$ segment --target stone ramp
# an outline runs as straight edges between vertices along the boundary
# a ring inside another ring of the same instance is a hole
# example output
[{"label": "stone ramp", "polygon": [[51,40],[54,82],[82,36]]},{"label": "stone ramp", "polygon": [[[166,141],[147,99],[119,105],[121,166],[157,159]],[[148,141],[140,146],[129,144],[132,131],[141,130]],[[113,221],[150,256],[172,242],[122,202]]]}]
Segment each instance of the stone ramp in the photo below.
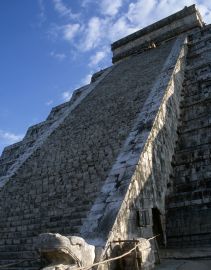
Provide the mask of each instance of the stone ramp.
[{"label": "stone ramp", "polygon": [[188,62],[185,81],[184,82],[183,96],[184,98],[181,104],[181,123],[178,132],[178,140],[173,163],[174,170],[172,176],[172,182],[173,184],[171,194],[166,200],[167,214],[167,243],[168,247],[202,247],[211,245],[211,162],[210,158],[211,150],[211,98],[211,53],[208,58],[208,53],[211,49],[211,27],[208,26],[199,32],[190,36],[191,41],[189,45],[188,56]]},{"label": "stone ramp", "polygon": [[[149,95],[142,109],[136,119],[128,137],[105,182],[81,229],[81,235],[83,235],[93,244],[100,249],[105,249],[101,254],[101,260],[111,256],[112,252],[112,243],[118,242],[118,239],[133,239],[140,236],[148,238],[155,234],[153,226],[153,211],[155,207],[159,205],[161,211],[164,211],[164,196],[171,167],[170,161],[174,150],[179,112],[179,106],[185,65],[186,49],[186,38],[183,36],[176,39],[161,71],[153,86]],[[106,265],[99,269],[107,269]]]},{"label": "stone ramp", "polygon": [[[94,86],[92,90],[70,114],[66,111],[59,116],[57,121],[64,119],[60,123],[31,154],[22,164],[7,180],[0,191],[0,261],[4,262],[8,257],[15,261],[26,258],[33,259],[37,257],[33,244],[38,234],[42,232],[57,232],[65,235],[72,234],[79,234],[79,230],[103,184],[120,150],[130,131],[134,121],[150,92],[151,88],[164,64],[166,58],[170,52],[173,42],[171,41],[155,49],[133,57],[114,66],[113,70],[100,82]],[[23,265],[21,269],[29,269],[30,262],[28,266]]]}]

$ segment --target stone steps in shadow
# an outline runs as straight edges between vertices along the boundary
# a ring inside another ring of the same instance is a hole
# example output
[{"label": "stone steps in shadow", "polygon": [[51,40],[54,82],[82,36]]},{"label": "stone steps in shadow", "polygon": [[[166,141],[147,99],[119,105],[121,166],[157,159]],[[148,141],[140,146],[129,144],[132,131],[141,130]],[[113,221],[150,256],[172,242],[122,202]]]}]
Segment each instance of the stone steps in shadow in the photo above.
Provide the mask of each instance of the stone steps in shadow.
[{"label": "stone steps in shadow", "polygon": [[[172,181],[172,190],[166,199],[166,219],[167,245],[169,248],[174,247],[179,248],[184,247],[211,246],[211,71],[211,67],[209,62],[200,62],[196,67],[196,58],[201,61],[201,55],[204,54],[203,49],[204,45],[199,43],[198,47],[194,49],[194,58],[191,51],[191,46],[189,46],[188,59],[188,66],[183,84],[184,88],[182,92],[183,100],[181,103],[180,125],[178,129],[178,139],[172,164],[173,170],[171,177]],[[194,65],[192,69],[190,65]]]}]

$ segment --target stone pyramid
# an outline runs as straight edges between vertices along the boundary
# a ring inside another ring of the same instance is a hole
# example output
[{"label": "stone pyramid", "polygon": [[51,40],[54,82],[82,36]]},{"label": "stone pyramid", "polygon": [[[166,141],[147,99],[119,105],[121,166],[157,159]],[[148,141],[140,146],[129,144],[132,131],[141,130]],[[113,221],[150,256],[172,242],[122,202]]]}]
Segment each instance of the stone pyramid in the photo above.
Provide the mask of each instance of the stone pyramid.
[{"label": "stone pyramid", "polygon": [[[40,233],[58,233],[64,236],[79,236],[95,247],[96,262],[111,256],[111,243],[141,238],[147,239],[155,235],[159,235],[152,245],[152,250],[170,257],[187,254],[189,250],[198,250],[197,257],[211,256],[211,156],[211,25],[205,25],[195,6],[195,4],[113,43],[113,65],[93,75],[91,83],[75,91],[70,101],[53,108],[45,121],[29,128],[22,141],[5,148],[0,159],[0,269],[19,269],[38,270],[41,266],[40,258],[34,246]],[[124,269],[111,264],[103,264],[98,269]],[[153,265],[149,266],[142,265],[142,269],[152,269]]]}]

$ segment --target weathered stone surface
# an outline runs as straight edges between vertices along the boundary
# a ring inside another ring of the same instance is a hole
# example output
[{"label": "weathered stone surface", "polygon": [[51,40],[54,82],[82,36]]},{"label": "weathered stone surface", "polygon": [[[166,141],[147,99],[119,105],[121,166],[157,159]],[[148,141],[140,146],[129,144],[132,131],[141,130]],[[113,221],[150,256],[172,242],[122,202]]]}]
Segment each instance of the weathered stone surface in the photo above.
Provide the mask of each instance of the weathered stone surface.
[{"label": "weathered stone surface", "polygon": [[83,266],[89,266],[93,264],[95,257],[95,247],[87,243],[83,238],[75,236],[68,236],[66,237],[59,234],[44,233],[39,235],[35,246],[43,260],[47,263],[47,266],[42,269],[56,270],[61,269],[61,270],[72,269]]},{"label": "weathered stone surface", "polygon": [[[181,119],[178,131],[178,140],[174,157],[172,179],[172,184],[171,191],[166,201],[167,215],[167,243],[169,247],[195,247],[210,246],[211,236],[211,213],[210,209],[211,201],[210,197],[211,193],[210,189],[211,185],[210,176],[211,178],[210,145],[211,141],[210,132],[210,114],[211,102],[210,95],[211,91],[210,74],[210,66],[211,56],[208,58],[206,52],[210,50],[206,42],[211,32],[211,27],[207,26],[206,28],[190,36],[187,71],[185,77],[183,93],[183,100],[181,108]],[[202,59],[196,63],[195,58],[191,58],[193,54],[197,54],[197,58]]]},{"label": "weathered stone surface", "polygon": [[197,260],[198,259],[190,260],[178,260],[170,259],[168,260],[161,260],[161,265],[158,266],[154,269],[159,270],[200,270],[209,270],[211,267],[211,262],[209,259]]},{"label": "weathered stone surface", "polygon": [[119,260],[112,261],[110,265],[111,269],[125,270],[132,269],[144,269],[149,270],[154,269],[155,259],[153,250],[150,241],[147,240],[143,238],[139,238],[135,240],[137,241],[128,240],[130,241],[119,242],[113,244],[112,248],[112,252],[111,256],[115,258],[115,257],[122,256],[127,253],[129,253],[127,255],[123,257]]},{"label": "weathered stone surface", "polygon": [[[40,259],[33,247],[38,235],[47,232],[48,245],[52,243],[66,246],[76,254],[79,261],[85,259],[78,247],[86,246],[84,240],[76,237],[68,238],[68,235],[78,235],[96,247],[96,260],[104,260],[112,255],[112,246],[116,241],[147,238],[157,235],[157,243],[161,246],[197,246],[202,239],[205,246],[210,245],[211,235],[210,189],[211,185],[210,139],[211,61],[211,26],[204,26],[198,13],[193,6],[179,13],[182,17],[175,15],[147,28],[140,33],[150,35],[151,30],[156,32],[163,41],[145,50],[138,50],[134,56],[134,50],[141,37],[136,34],[129,37],[117,44],[118,50],[128,44],[133,47],[127,58],[102,71],[94,74],[90,84],[75,91],[71,101],[53,108],[47,120],[30,128],[22,142],[6,148],[0,160],[0,266],[18,262],[17,270],[35,270],[40,268]],[[56,258],[47,269],[74,269],[74,261],[66,249],[60,248],[59,256],[51,248],[49,259]],[[99,264],[98,269],[114,269],[109,263]],[[155,240],[150,240],[151,247],[156,256]],[[180,25],[172,31],[171,26],[178,20]],[[142,265],[145,270],[151,267],[153,263]],[[39,243],[44,249],[46,241]],[[148,256],[141,251],[146,260]],[[194,24],[189,23],[193,19]]]},{"label": "weathered stone surface", "polygon": [[[93,227],[89,224],[89,232],[87,235],[92,239],[96,239],[96,244],[102,234],[99,233],[107,226],[107,247],[113,241],[119,239],[133,239],[140,235],[147,238],[157,234],[162,234],[162,229],[158,232],[154,226],[154,211],[156,208],[159,213],[157,224],[161,224],[158,226],[163,226],[163,232],[165,229],[165,195],[167,192],[168,179],[171,172],[171,157],[174,152],[175,141],[177,138],[177,126],[179,115],[179,108],[185,64],[186,48],[186,39],[183,37],[175,42],[168,59],[165,64],[163,69],[146,102],[146,111],[144,106],[143,111],[140,113],[129,137],[124,146],[127,147],[130,141],[133,141],[133,149],[137,147],[137,151],[127,151],[126,157],[130,159],[130,152],[132,156],[137,158],[135,163],[127,165],[127,161],[120,169],[125,171],[119,175],[119,185],[123,188],[123,192],[118,197],[116,192],[112,193],[108,191],[107,195],[112,197],[111,202],[107,204],[102,212],[102,217],[96,217],[100,220],[98,227],[96,227],[96,221]],[[112,218],[112,214],[116,208],[118,212],[112,227],[108,227],[107,219]],[[146,224],[140,224],[137,216],[143,215],[139,218],[142,220],[146,218]],[[146,122],[150,119],[151,126],[142,124],[142,118]],[[165,235],[160,235],[161,242],[165,243]],[[156,104],[159,104],[159,112],[156,108]],[[99,269],[108,269],[106,265]],[[161,102],[154,102],[154,97]],[[113,168],[115,175],[116,163]],[[127,170],[127,177],[123,176]],[[102,252],[102,257],[107,255]],[[94,231],[91,235],[91,227]],[[109,249],[105,249],[108,255]],[[94,218],[92,214],[90,220]],[[137,133],[133,132],[138,129]],[[114,200],[117,204],[115,206]]]},{"label": "weathered stone surface", "polygon": [[82,225],[100,191],[107,176],[132,128],[134,122],[149,94],[151,88],[164,64],[166,58],[170,52],[173,42],[171,41],[162,46],[127,60],[114,66],[112,70],[108,71],[106,77],[102,74],[99,79],[88,87],[89,94],[76,106],[72,104],[61,115],[45,137],[39,137],[35,143],[37,147],[32,151],[27,150],[30,154],[13,173],[5,176],[7,180],[0,192],[0,231],[1,246],[0,259],[4,258],[14,249],[14,259],[27,253],[33,260],[37,256],[32,249],[31,242],[35,241],[38,234],[46,232],[59,233],[66,235],[74,235],[79,234]]}]

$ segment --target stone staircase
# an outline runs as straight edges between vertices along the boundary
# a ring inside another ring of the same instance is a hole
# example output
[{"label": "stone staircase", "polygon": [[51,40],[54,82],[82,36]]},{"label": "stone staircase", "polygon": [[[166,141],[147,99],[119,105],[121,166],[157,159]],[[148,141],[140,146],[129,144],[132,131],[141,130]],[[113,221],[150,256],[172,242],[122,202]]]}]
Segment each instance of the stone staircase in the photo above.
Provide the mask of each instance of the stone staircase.
[{"label": "stone staircase", "polygon": [[[34,263],[33,259],[39,259],[37,254],[34,250],[34,244],[38,235],[43,232],[60,233],[64,235],[78,235],[83,222],[90,210],[122,146],[130,131],[134,121],[148,96],[151,88],[164,64],[171,50],[173,42],[171,40],[162,46],[126,60],[116,65],[112,71],[102,81],[97,84],[99,74],[88,88],[96,85],[74,110],[68,113],[72,102],[80,96],[80,89],[75,93],[70,102],[54,108],[45,122],[30,128],[22,142],[5,149],[1,158],[1,176],[7,176],[12,167],[25,153],[29,147],[33,147],[50,128],[66,114],[66,118],[45,137],[45,141],[31,153],[31,154],[0,189],[0,264],[5,265],[22,260],[29,259],[13,269],[39,269],[39,261]],[[10,269],[5,266],[4,270]]]},{"label": "stone staircase", "polygon": [[171,179],[173,184],[170,188],[171,191],[166,200],[167,214],[167,247],[174,248],[211,247],[211,52],[211,27],[207,26],[202,30],[190,36],[190,40],[187,61],[186,75],[184,83],[183,96],[183,100],[181,104],[181,112],[180,125],[178,129],[178,140],[173,161],[173,172]]},{"label": "stone staircase", "polygon": [[61,117],[76,100],[80,95],[82,92],[87,90],[88,86],[86,86],[78,89],[74,91],[74,93],[70,101],[57,106],[53,108],[52,109],[49,115],[46,120],[38,124],[29,127],[22,141],[19,142],[11,145],[5,148],[1,156],[0,157],[0,178],[3,176],[7,175],[7,173],[9,169],[17,160],[19,158],[23,155],[24,155],[25,151],[30,148],[33,148],[37,139],[38,139]]}]

